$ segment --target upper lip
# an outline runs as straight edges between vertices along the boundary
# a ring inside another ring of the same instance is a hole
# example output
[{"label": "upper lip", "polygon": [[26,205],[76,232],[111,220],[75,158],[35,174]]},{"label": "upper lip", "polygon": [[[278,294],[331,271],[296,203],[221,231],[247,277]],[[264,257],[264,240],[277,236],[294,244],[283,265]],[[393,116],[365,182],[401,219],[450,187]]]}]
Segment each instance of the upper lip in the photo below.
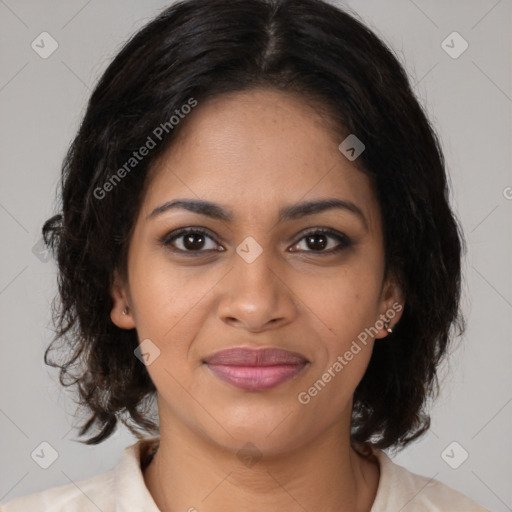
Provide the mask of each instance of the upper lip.
[{"label": "upper lip", "polygon": [[294,365],[303,364],[309,361],[300,354],[283,349],[275,348],[260,348],[238,347],[222,350],[207,357],[204,362],[213,365],[238,366],[263,366]]}]

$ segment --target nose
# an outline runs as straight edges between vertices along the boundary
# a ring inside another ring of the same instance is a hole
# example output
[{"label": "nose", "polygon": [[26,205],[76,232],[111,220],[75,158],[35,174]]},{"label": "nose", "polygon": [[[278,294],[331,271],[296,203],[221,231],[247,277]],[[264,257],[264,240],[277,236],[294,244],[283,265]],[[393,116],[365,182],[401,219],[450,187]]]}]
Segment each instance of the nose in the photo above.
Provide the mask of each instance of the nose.
[{"label": "nose", "polygon": [[275,257],[270,249],[265,249],[253,262],[245,259],[236,252],[233,257],[233,267],[222,282],[221,295],[218,305],[218,316],[224,322],[241,329],[251,332],[258,332],[283,326],[292,321],[297,313],[297,304],[293,293],[291,279],[291,269],[286,269],[285,265]]}]

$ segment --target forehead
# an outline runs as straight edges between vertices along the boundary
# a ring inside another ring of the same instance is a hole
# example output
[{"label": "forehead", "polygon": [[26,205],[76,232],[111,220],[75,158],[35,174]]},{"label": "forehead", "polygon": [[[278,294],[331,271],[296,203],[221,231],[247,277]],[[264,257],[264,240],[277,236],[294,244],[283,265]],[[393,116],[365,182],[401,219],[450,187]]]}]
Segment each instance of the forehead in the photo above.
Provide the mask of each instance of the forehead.
[{"label": "forehead", "polygon": [[369,219],[376,215],[376,202],[369,177],[358,169],[337,148],[346,134],[335,131],[333,122],[309,102],[299,96],[271,90],[252,90],[216,97],[199,104],[184,120],[178,136],[153,167],[144,206],[146,212],[162,203],[178,197],[195,197],[230,205],[231,209],[243,215],[263,213],[281,205],[328,196],[335,196],[358,203]]}]

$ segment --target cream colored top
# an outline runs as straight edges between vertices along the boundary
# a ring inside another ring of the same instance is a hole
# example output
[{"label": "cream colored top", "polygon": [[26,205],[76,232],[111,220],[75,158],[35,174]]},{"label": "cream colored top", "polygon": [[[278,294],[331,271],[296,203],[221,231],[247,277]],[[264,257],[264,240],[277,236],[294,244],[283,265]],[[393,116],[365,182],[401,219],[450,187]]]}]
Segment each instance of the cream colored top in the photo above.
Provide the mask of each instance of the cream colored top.
[{"label": "cream colored top", "polygon": [[[146,486],[143,477],[143,471],[158,447],[158,436],[141,440],[125,448],[122,460],[109,471],[79,482],[54,487],[14,499],[0,507],[0,512],[99,512],[160,512]],[[383,451],[374,449],[373,453],[377,457],[380,467],[380,478],[377,493],[371,512],[490,512],[455,490],[438,481],[417,475],[394,463]]]}]

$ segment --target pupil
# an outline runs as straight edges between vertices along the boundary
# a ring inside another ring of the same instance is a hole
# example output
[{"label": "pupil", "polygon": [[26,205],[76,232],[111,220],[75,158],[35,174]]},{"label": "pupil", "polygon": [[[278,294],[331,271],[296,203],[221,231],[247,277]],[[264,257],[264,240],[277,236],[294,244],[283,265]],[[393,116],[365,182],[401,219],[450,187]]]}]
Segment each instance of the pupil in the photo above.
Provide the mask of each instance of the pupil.
[{"label": "pupil", "polygon": [[[201,248],[201,247],[204,242],[204,240],[203,235],[199,234],[195,233],[197,234],[188,234],[185,238],[184,244],[187,249],[197,249]],[[193,242],[194,238],[198,238],[200,242]]]},{"label": "pupil", "polygon": [[[313,245],[313,247],[309,247],[315,249],[314,245],[317,245],[316,249],[321,249],[325,248],[327,244],[326,241],[326,237],[322,234],[312,234],[314,235],[309,235],[307,238],[307,243]],[[318,241],[319,238],[323,241],[319,243]]]}]

